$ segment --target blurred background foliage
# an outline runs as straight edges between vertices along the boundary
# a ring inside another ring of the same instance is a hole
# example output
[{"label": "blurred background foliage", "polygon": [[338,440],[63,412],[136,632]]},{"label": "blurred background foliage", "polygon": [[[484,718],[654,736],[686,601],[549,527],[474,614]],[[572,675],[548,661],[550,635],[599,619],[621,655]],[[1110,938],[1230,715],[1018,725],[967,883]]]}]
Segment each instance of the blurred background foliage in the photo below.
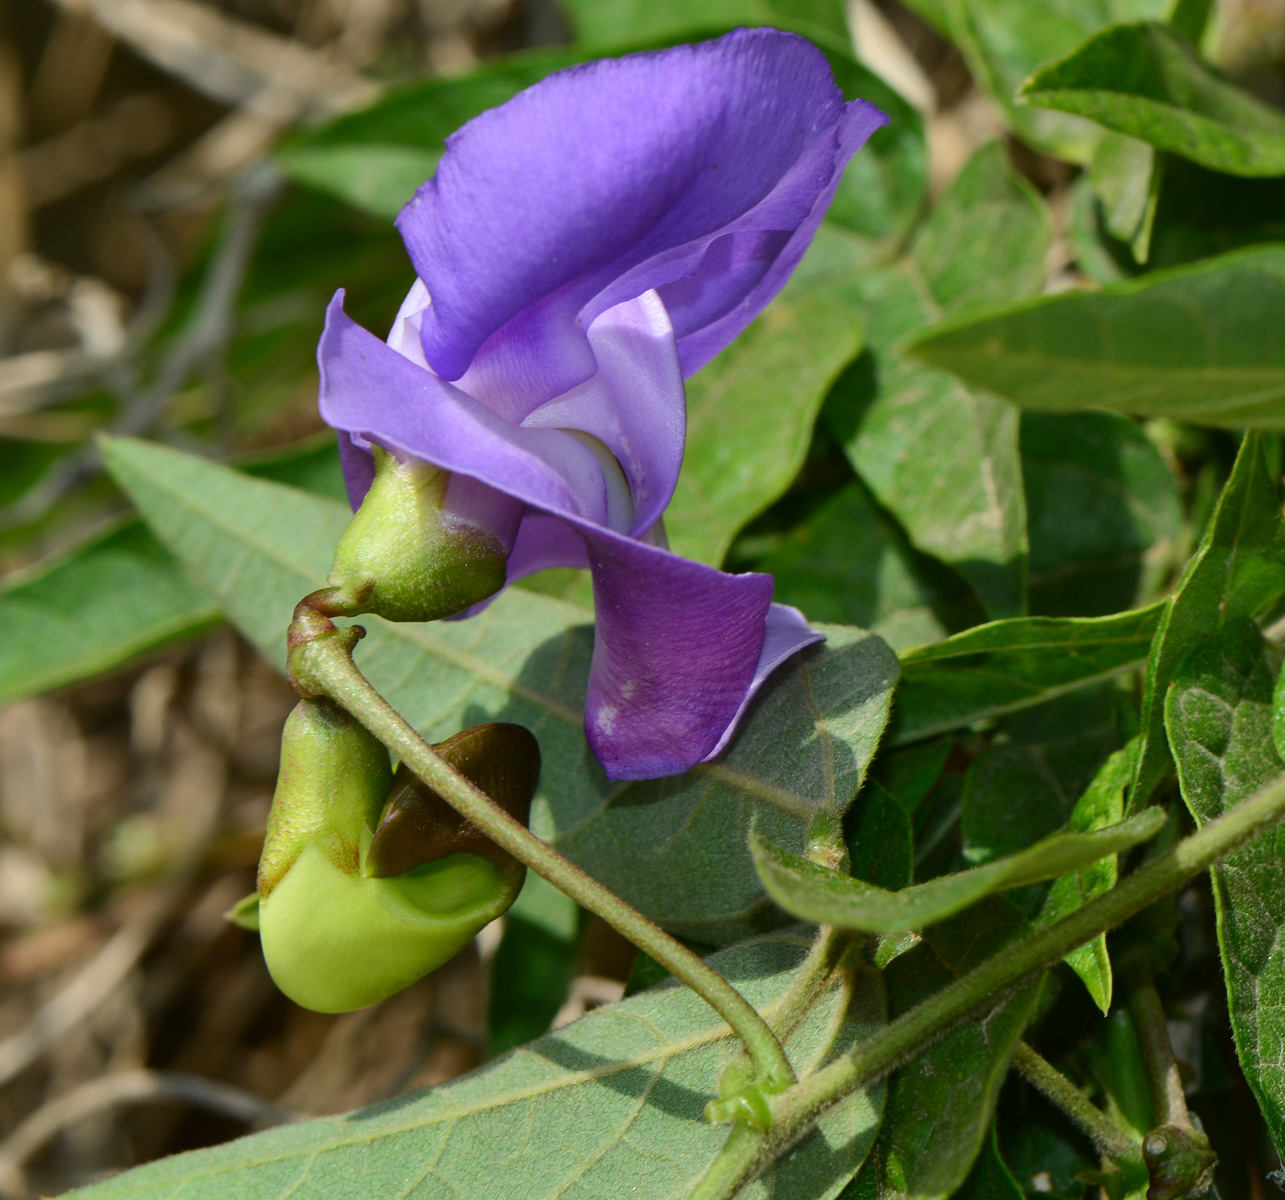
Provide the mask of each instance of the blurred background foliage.
[{"label": "blurred background foliage", "polygon": [[[624,992],[634,952],[536,879],[505,922],[447,968],[376,1008],[336,1018],[300,1011],[274,992],[253,939],[220,915],[251,887],[290,691],[141,523],[101,469],[96,433],[144,435],[328,497],[343,498],[334,445],[315,413],[315,346],[326,301],[342,285],[355,319],[384,331],[413,277],[390,219],[436,164],[449,131],[551,71],[591,56],[712,36],[737,24],[774,24],[806,34],[828,54],[845,93],[877,101],[894,119],[849,168],[826,226],[797,276],[761,323],[690,384],[691,443],[669,523],[676,550],[731,569],[772,571],[780,598],[817,619],[874,628],[900,652],[998,618],[1104,616],[1163,598],[1198,541],[1236,453],[1238,420],[1192,410],[1194,420],[1015,408],[954,362],[946,333],[907,353],[922,330],[996,303],[1096,289],[1285,237],[1285,134],[1285,2],[1270,0],[564,0],[14,0],[0,14],[0,697],[0,1190],[51,1193],[138,1161],[221,1140],[290,1111],[333,1112],[448,1078]],[[857,872],[890,888],[1011,852],[1061,826],[1101,765],[1137,731],[1135,693],[1108,682],[1020,714],[883,753],[852,817]],[[1260,1197],[1275,1156],[1231,1048],[1207,886],[1188,890],[1148,943],[1167,946],[1161,986],[1195,1105],[1223,1154],[1223,1197]],[[1216,115],[1195,150],[1156,127],[1162,100],[1099,123],[1089,69],[1071,90],[1045,67],[1116,22],[1168,22],[1193,95]],[[1085,1196],[1089,1143],[1016,1079],[999,1093],[997,1127],[968,1185],[977,1194]],[[1063,981],[1044,993],[1036,1019],[1046,1053],[1113,1106],[1129,1104],[1128,1030]],[[585,601],[579,572],[547,572],[532,589]],[[1039,910],[1039,888],[998,902],[1016,922]]]}]

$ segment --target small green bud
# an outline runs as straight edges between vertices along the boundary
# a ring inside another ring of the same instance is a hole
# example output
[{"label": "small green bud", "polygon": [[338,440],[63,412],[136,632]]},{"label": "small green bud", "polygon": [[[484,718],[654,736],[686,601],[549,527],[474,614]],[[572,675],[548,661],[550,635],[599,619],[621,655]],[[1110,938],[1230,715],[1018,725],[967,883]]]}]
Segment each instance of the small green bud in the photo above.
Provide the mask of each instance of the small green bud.
[{"label": "small green bud", "polygon": [[[341,709],[325,700],[304,700],[290,716],[283,739],[282,767],[259,873],[259,928],[268,969],[281,990],[302,1006],[328,1013],[362,1008],[399,991],[453,957],[487,924],[509,908],[521,888],[526,871],[403,766],[393,776],[384,747]],[[439,753],[523,821],[538,777],[539,751],[533,735],[518,725],[491,724],[464,731],[437,748]]]},{"label": "small green bud", "polygon": [[443,511],[451,474],[415,458],[404,461],[374,446],[375,476],[365,499],[340,538],[327,582],[336,590],[336,602],[350,613],[371,612],[393,621],[426,622],[454,615],[498,592],[505,584],[508,549],[493,530]]},{"label": "small green bud", "polygon": [[1147,1200],[1185,1200],[1206,1195],[1212,1185],[1213,1172],[1218,1160],[1202,1130],[1189,1125],[1168,1124],[1148,1131],[1143,1143],[1143,1154],[1150,1176],[1150,1186],[1146,1192]]}]

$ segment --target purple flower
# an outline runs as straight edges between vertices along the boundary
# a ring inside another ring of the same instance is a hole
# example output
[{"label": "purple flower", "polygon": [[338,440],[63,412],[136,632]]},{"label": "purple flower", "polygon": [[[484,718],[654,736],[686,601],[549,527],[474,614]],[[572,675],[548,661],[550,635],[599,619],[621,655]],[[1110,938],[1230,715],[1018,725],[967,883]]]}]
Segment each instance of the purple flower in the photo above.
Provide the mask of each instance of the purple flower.
[{"label": "purple flower", "polygon": [[848,159],[887,118],[866,101],[845,102],[820,51],[795,35],[760,28],[692,46],[595,62],[554,74],[454,133],[438,169],[397,220],[418,276],[385,344],[348,320],[336,295],[319,349],[322,416],[339,431],[351,497],[358,504],[371,480],[370,443],[452,471],[446,514],[487,529],[509,549],[507,581],[552,566],[588,567],[593,575],[597,631],[586,706],[587,739],[611,779],[638,779],[678,773],[719,753],[766,675],[797,650],[820,639],[795,609],[771,604],[773,580],[762,573],[733,576],[668,552],[661,519],[678,477],[685,436],[684,379],[731,342],[783,286],[818,227]]}]

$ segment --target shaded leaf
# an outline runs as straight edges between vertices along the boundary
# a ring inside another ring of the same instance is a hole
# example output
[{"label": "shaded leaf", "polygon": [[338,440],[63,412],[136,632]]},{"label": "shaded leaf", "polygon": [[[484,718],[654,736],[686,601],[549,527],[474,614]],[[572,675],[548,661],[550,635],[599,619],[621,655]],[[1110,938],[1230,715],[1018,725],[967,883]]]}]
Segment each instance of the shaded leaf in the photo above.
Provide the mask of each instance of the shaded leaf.
[{"label": "shaded leaf", "polygon": [[872,764],[871,776],[896,797],[906,811],[913,813],[938,782],[953,745],[953,737],[945,736],[904,746],[886,747]]},{"label": "shaded leaf", "polygon": [[1058,698],[1019,714],[1006,722],[1002,732],[971,762],[966,779],[961,816],[964,858],[971,864],[980,864],[1020,850],[1067,825],[1073,807],[1108,755],[1120,745],[1113,685],[1108,682]]},{"label": "shaded leaf", "polygon": [[[687,1193],[720,1149],[728,1134],[703,1120],[704,1104],[715,1095],[718,1075],[737,1049],[726,1027],[694,993],[671,982],[606,1008],[450,1084],[340,1117],[303,1122],[157,1162],[73,1193],[82,1200],[129,1196],[138,1200],[207,1200],[234,1195],[249,1200],[273,1200],[288,1191],[294,1200],[419,1200],[448,1194],[461,1200],[529,1200],[617,1195],[627,1179],[630,1197],[659,1200]],[[745,1191],[748,1198],[778,1195],[818,1200],[834,1196],[857,1170],[874,1138],[883,1102],[882,1084],[840,1103],[790,1155]],[[850,985],[840,978],[824,991],[786,1044],[795,1066],[806,1071],[876,1029],[883,1020],[882,990],[874,972],[861,972]],[[769,1017],[806,951],[805,939],[780,937],[729,950],[712,960]]]},{"label": "shaded leaf", "polygon": [[779,548],[755,566],[775,577],[777,600],[799,607],[809,618],[861,625],[877,633],[896,649],[937,641],[957,627],[975,623],[981,614],[963,582],[932,559],[913,550],[898,527],[870,499],[863,485],[855,482],[839,490],[790,531]]},{"label": "shaded leaf", "polygon": [[[1003,999],[992,1010],[960,1025],[896,1072],[891,1085],[880,1138],[852,1193],[881,1200],[942,1200],[962,1185],[983,1145],[1012,1052],[1034,1010],[1043,982],[1037,978]],[[892,963],[886,971],[892,1015],[897,1016],[1003,947],[1026,927],[1019,913],[999,897],[989,899],[972,912],[933,929],[921,944]]]},{"label": "shaded leaf", "polygon": [[[767,682],[721,760],[672,779],[614,784],[606,779],[584,740],[582,708],[592,650],[591,615],[583,609],[532,593],[511,590],[471,621],[392,625],[363,616],[369,634],[357,652],[358,663],[394,707],[433,743],[469,726],[496,719],[526,726],[539,740],[545,769],[532,809],[532,828],[621,895],[675,932],[712,944],[741,938],[770,912],[743,836],[751,824],[783,845],[801,849],[814,816],[821,808],[845,809],[864,776],[886,721],[898,664],[885,643],[863,630],[831,626],[828,645],[793,660]],[[334,545],[350,514],[345,507],[147,443],[120,440],[107,447],[108,464],[163,541],[222,606],[231,621],[281,667],[285,633],[295,602],[323,581]]]},{"label": "shaded leaf", "polygon": [[1260,435],[1250,434],[1244,437],[1232,472],[1202,539],[1165,607],[1149,653],[1141,719],[1141,741],[1137,771],[1129,801],[1131,809],[1142,805],[1168,769],[1170,755],[1164,732],[1164,706],[1172,679],[1193,650],[1240,618],[1255,617],[1269,608],[1285,591],[1285,544],[1282,540],[1281,509],[1277,485],[1268,471]]},{"label": "shaded leaf", "polygon": [[836,377],[860,350],[862,338],[854,281],[860,265],[860,247],[851,236],[824,226],[785,289],[737,341],[687,383],[687,439],[682,472],[665,518],[674,552],[718,566],[739,529],[785,491],[804,462],[819,409]]},{"label": "shaded leaf", "polygon": [[529,870],[520,895],[504,917],[504,933],[492,961],[487,1024],[489,1051],[493,1057],[546,1033],[567,997],[575,973],[579,951],[580,906],[536,873]]},{"label": "shaded leaf", "polygon": [[986,1140],[968,1177],[962,1186],[955,1194],[960,1200],[1025,1200],[1025,1193],[1002,1158],[999,1150],[996,1125],[992,1125],[990,1135]]},{"label": "shaded leaf", "polygon": [[893,890],[905,887],[911,882],[914,862],[913,822],[897,798],[872,779],[865,784],[845,823],[845,837],[850,857],[849,873],[857,879],[881,888]]},{"label": "shaded leaf", "polygon": [[[1198,826],[1215,819],[1285,771],[1271,738],[1273,679],[1279,668],[1279,652],[1267,644],[1251,621],[1229,622],[1221,634],[1198,647],[1175,675],[1165,703],[1166,723],[1183,796]],[[1285,1024],[1279,998],[1285,989],[1285,832],[1277,825],[1226,858],[1212,870],[1219,940],[1237,1055],[1278,1149],[1285,1147]]]},{"label": "shaded leaf", "polygon": [[1102,680],[1135,666],[1145,658],[1165,607],[1164,602],[1107,617],[1085,618],[1034,617],[995,622],[901,654],[902,670],[893,735],[898,742],[907,742],[1035,705],[1065,692]]},{"label": "shaded leaf", "polygon": [[1017,97],[1030,104],[1080,115],[1116,131],[1229,174],[1260,176],[1285,175],[1285,115],[1219,76],[1201,61],[1190,41],[1165,25],[1151,21],[1108,27],[1063,58],[1040,69],[1021,86]]},{"label": "shaded leaf", "polygon": [[1285,428],[1285,343],[1278,335],[1278,314],[1285,305],[1285,249],[1272,247],[1229,254],[1194,266],[1157,273],[1095,292],[1079,291],[1044,297],[987,314],[941,324],[909,348],[914,358],[950,371],[970,386],[986,388],[1025,408],[1066,411],[1099,407],[1141,416],[1161,416],[1224,427]]},{"label": "shaded leaf", "polygon": [[1030,547],[1029,598],[1032,611],[1057,616],[1096,616],[1119,612],[1152,598],[1165,578],[1183,525],[1176,476],[1152,442],[1132,420],[1111,413],[1049,414],[1024,412],[1021,427],[1021,447]]},{"label": "shaded leaf", "polygon": [[860,272],[861,303],[869,350],[840,380],[826,405],[826,418],[853,464],[880,502],[902,524],[915,547],[952,565],[969,581],[991,616],[1008,616],[1023,610],[1026,534],[1015,413],[995,398],[971,393],[944,375],[903,357],[901,341],[943,314],[978,303],[1028,294],[1040,285],[1051,229],[1042,203],[1012,169],[1002,144],[994,141],[978,150],[938,203],[909,255],[889,265],[873,255]]},{"label": "shaded leaf", "polygon": [[866,932],[916,931],[951,917],[990,895],[1078,871],[1091,864],[1151,838],[1167,820],[1162,809],[1152,807],[1108,829],[1085,834],[1066,832],[1052,835],[1019,852],[983,865],[892,892],[822,867],[801,856],[782,849],[755,832],[750,835],[756,863],[770,895],[784,908],[803,919]]}]

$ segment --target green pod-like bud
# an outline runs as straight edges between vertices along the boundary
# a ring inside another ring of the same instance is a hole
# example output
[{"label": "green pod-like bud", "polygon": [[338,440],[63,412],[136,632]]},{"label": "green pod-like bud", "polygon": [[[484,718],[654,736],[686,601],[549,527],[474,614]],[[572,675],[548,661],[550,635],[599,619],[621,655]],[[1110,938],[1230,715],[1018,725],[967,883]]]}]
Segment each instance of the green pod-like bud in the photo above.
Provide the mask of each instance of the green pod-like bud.
[{"label": "green pod-like bud", "polygon": [[375,472],[371,488],[337,544],[328,580],[341,612],[371,612],[393,621],[430,621],[453,615],[495,594],[504,586],[509,546],[481,522],[444,509],[452,478],[450,473],[417,459],[402,459],[374,446]]},{"label": "green pod-like bud", "polygon": [[[525,869],[492,843],[403,767],[393,777],[384,748],[343,711],[325,701],[303,701],[289,720],[283,742],[282,769],[260,868],[259,928],[268,969],[282,991],[302,1006],[324,1012],[351,1011],[392,995],[452,958],[488,923],[508,909],[521,887]],[[489,793],[496,782],[520,801],[501,802],[525,818],[538,773],[538,748],[529,732],[517,726],[493,725],[467,730],[437,750]],[[498,761],[516,755],[526,763],[506,770]]]}]

